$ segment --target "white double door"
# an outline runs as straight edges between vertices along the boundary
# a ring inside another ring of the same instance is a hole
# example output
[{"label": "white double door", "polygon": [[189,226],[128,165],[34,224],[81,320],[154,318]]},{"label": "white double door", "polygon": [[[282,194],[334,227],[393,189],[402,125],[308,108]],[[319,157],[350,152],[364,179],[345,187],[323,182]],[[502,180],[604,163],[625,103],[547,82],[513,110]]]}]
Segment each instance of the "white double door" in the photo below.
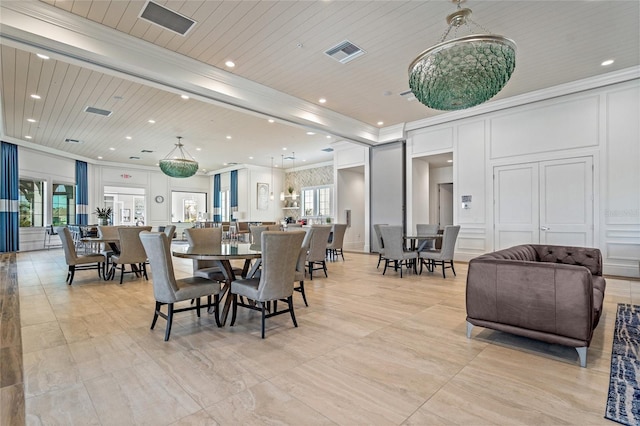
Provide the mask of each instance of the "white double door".
[{"label": "white double door", "polygon": [[578,246],[593,246],[593,157],[579,157],[577,158],[494,167],[494,246],[496,250],[527,243]]}]

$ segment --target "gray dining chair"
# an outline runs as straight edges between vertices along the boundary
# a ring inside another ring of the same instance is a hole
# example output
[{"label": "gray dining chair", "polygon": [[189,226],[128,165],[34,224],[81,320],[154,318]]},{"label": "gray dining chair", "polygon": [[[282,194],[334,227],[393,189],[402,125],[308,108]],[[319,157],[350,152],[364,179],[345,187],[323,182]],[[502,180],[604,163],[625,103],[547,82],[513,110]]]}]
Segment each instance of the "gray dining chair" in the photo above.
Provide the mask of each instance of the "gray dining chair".
[{"label": "gray dining chair", "polygon": [[173,239],[175,235],[176,226],[174,225],[168,225],[166,226],[165,226],[163,231],[167,236],[170,242]]},{"label": "gray dining chair", "polygon": [[417,273],[417,261],[418,255],[417,251],[405,251],[403,247],[403,237],[402,226],[380,226],[381,236],[384,242],[384,253],[385,265],[383,275],[384,275],[390,262],[394,262],[394,270],[400,269],[400,277],[403,278],[403,265],[410,267]]},{"label": "gray dining chair", "polygon": [[[170,241],[165,233],[159,232],[154,233],[146,231],[139,234],[139,238],[149,258],[152,276],[152,282],[155,301],[155,306],[153,319],[150,327],[153,331],[159,315],[167,321],[164,341],[169,341],[174,313],[192,310],[196,310],[196,314],[200,318],[201,297],[207,296],[206,309],[213,307],[217,326],[221,327],[219,316],[219,301],[221,290],[221,284],[201,277],[190,277],[177,280],[175,276],[171,256]],[[196,300],[196,305],[176,309],[174,304],[192,299]],[[162,305],[167,305],[167,314],[161,311]]]},{"label": "gray dining chair", "polygon": [[294,287],[294,291],[301,293],[305,306],[309,307],[307,300],[305,291],[304,282],[306,275],[306,260],[310,244],[312,233],[312,228],[307,227],[302,229],[305,233],[304,239],[303,239],[297,262],[294,282],[300,283]]},{"label": "gray dining chair", "polygon": [[331,241],[328,244],[326,249],[328,258],[334,260],[335,260],[339,254],[344,262],[343,245],[345,233],[347,228],[347,224],[341,224],[337,223],[333,224],[331,236],[332,235]]},{"label": "gray dining chair", "polygon": [[373,226],[375,234],[377,239],[378,247],[379,259],[378,257],[377,270],[379,267],[381,262],[384,258],[384,243],[382,239],[382,236],[380,232],[380,227],[383,226],[388,226],[388,224],[374,224]]},{"label": "gray dining chair", "polygon": [[[437,235],[439,229],[439,225],[435,224],[417,224],[416,226],[417,236],[421,236],[434,237]],[[429,249],[435,249],[435,239],[428,239],[430,240],[422,239],[418,239],[417,243],[418,247],[422,247],[424,248],[428,246]]]},{"label": "gray dining chair", "polygon": [[106,259],[104,255],[99,253],[89,253],[81,255],[77,254],[72,234],[67,227],[56,227],[55,231],[61,239],[62,246],[65,256],[65,260],[68,267],[68,272],[66,282],[70,285],[72,284],[76,270],[97,269],[99,278],[104,275],[103,269],[105,264]]},{"label": "gray dining chair", "polygon": [[260,246],[261,242],[261,236],[262,232],[268,230],[268,226],[264,225],[251,225],[250,228],[250,242],[255,245]]},{"label": "gray dining chair", "polygon": [[[259,278],[251,278],[236,280],[231,283],[231,293],[233,297],[233,302],[231,326],[235,324],[238,306],[243,307],[261,312],[261,337],[265,338],[265,322],[267,318],[286,313],[290,313],[293,324],[297,327],[292,297],[294,289],[295,270],[304,237],[304,232],[277,232],[266,231],[261,234],[262,260],[262,268]],[[279,300],[286,301],[288,309],[278,311],[276,302]],[[245,297],[256,303],[245,303],[238,300],[238,296]],[[267,306],[269,302],[274,302],[273,312],[267,313]]]},{"label": "gray dining chair", "polygon": [[[185,229],[185,236],[190,247],[207,246],[220,246],[222,243],[222,237],[223,229],[220,227],[212,227],[210,228],[189,228]],[[217,262],[213,260],[207,260],[193,259],[193,275],[215,281],[226,281],[222,270]]]},{"label": "gray dining chair", "polygon": [[[440,250],[425,250],[419,251],[420,263],[420,272],[421,274],[425,264],[431,273],[439,263],[442,267],[443,278],[446,278],[445,270],[451,268],[455,277],[456,275],[453,261],[455,245],[460,228],[459,224],[455,226],[447,225],[444,229],[442,240],[442,245]],[[448,262],[449,266],[444,265]]]},{"label": "gray dining chair", "polygon": [[326,263],[326,249],[331,229],[331,225],[312,225],[311,229],[312,231],[308,253],[306,258],[308,271],[310,276],[310,280],[313,280],[313,270],[323,270],[325,277],[328,277]]},{"label": "gray dining chair", "polygon": [[[148,281],[148,277],[146,269],[147,255],[141,242],[139,237],[140,231],[151,231],[151,226],[128,226],[118,228],[120,247],[120,253],[111,255],[111,265],[110,278],[114,279],[116,270],[120,268],[120,284],[123,284],[123,276],[129,273],[133,273],[138,277],[142,275]],[[131,265],[131,271],[126,270],[126,265]]]}]

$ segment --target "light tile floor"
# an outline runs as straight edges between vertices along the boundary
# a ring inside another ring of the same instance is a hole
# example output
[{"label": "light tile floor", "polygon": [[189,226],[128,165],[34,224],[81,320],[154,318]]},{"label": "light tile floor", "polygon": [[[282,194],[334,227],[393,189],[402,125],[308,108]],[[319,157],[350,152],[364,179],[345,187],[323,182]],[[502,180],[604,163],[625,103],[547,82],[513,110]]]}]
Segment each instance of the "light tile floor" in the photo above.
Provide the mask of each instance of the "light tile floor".
[{"label": "light tile floor", "polygon": [[[329,277],[305,282],[310,307],[305,307],[299,294],[294,294],[298,328],[284,315],[267,320],[267,338],[261,341],[259,313],[240,310],[235,327],[217,328],[210,314],[198,319],[193,312],[177,314],[169,343],[162,341],[165,323],[161,318],[155,330],[149,330],[153,307],[152,282],[127,276],[123,285],[98,280],[95,271],[79,271],[72,286],[65,285],[66,268],[61,250],[18,254],[18,267],[24,360],[27,424],[95,425],[336,424],[342,425],[509,424],[613,424],[603,418],[608,387],[611,344],[617,303],[640,303],[640,281],[608,278],[604,313],[588,353],[588,368],[579,368],[575,350],[476,327],[470,340],[465,337],[465,292],[466,264],[456,264],[458,275],[443,279],[440,273],[404,276],[376,269],[377,256],[346,253],[346,261],[328,262]],[[174,259],[178,277],[187,276],[192,268],[188,260]]]}]

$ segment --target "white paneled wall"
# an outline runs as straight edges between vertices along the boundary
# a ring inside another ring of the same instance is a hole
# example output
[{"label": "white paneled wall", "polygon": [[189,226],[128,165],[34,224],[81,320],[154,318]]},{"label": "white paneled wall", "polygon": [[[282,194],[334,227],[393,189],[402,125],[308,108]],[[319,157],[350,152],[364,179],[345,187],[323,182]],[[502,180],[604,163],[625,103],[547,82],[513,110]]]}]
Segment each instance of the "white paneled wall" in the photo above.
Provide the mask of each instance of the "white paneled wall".
[{"label": "white paneled wall", "polygon": [[[453,175],[454,187],[454,222],[461,225],[456,254],[459,260],[468,260],[480,254],[494,249],[494,198],[493,171],[495,167],[583,157],[593,158],[593,178],[595,183],[593,192],[594,244],[602,250],[606,274],[640,277],[640,119],[640,84],[638,79],[580,93],[553,98],[478,116],[409,131],[407,142],[407,161],[452,150],[454,157]],[[472,195],[471,209],[461,209],[461,195]],[[408,211],[416,211],[416,198],[408,196]],[[406,179],[415,179],[416,175],[409,166]]]}]

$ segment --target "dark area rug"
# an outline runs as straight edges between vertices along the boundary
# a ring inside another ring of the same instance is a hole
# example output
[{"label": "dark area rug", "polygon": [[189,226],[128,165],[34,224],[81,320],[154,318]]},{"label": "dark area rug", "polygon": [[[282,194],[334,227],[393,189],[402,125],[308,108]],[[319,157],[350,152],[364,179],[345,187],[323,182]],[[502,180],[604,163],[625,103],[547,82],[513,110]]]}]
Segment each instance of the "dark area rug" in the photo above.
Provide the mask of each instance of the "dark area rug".
[{"label": "dark area rug", "polygon": [[640,388],[639,384],[640,376],[640,305],[618,304],[618,308],[614,332],[608,396],[605,418],[626,425],[640,426]]}]

